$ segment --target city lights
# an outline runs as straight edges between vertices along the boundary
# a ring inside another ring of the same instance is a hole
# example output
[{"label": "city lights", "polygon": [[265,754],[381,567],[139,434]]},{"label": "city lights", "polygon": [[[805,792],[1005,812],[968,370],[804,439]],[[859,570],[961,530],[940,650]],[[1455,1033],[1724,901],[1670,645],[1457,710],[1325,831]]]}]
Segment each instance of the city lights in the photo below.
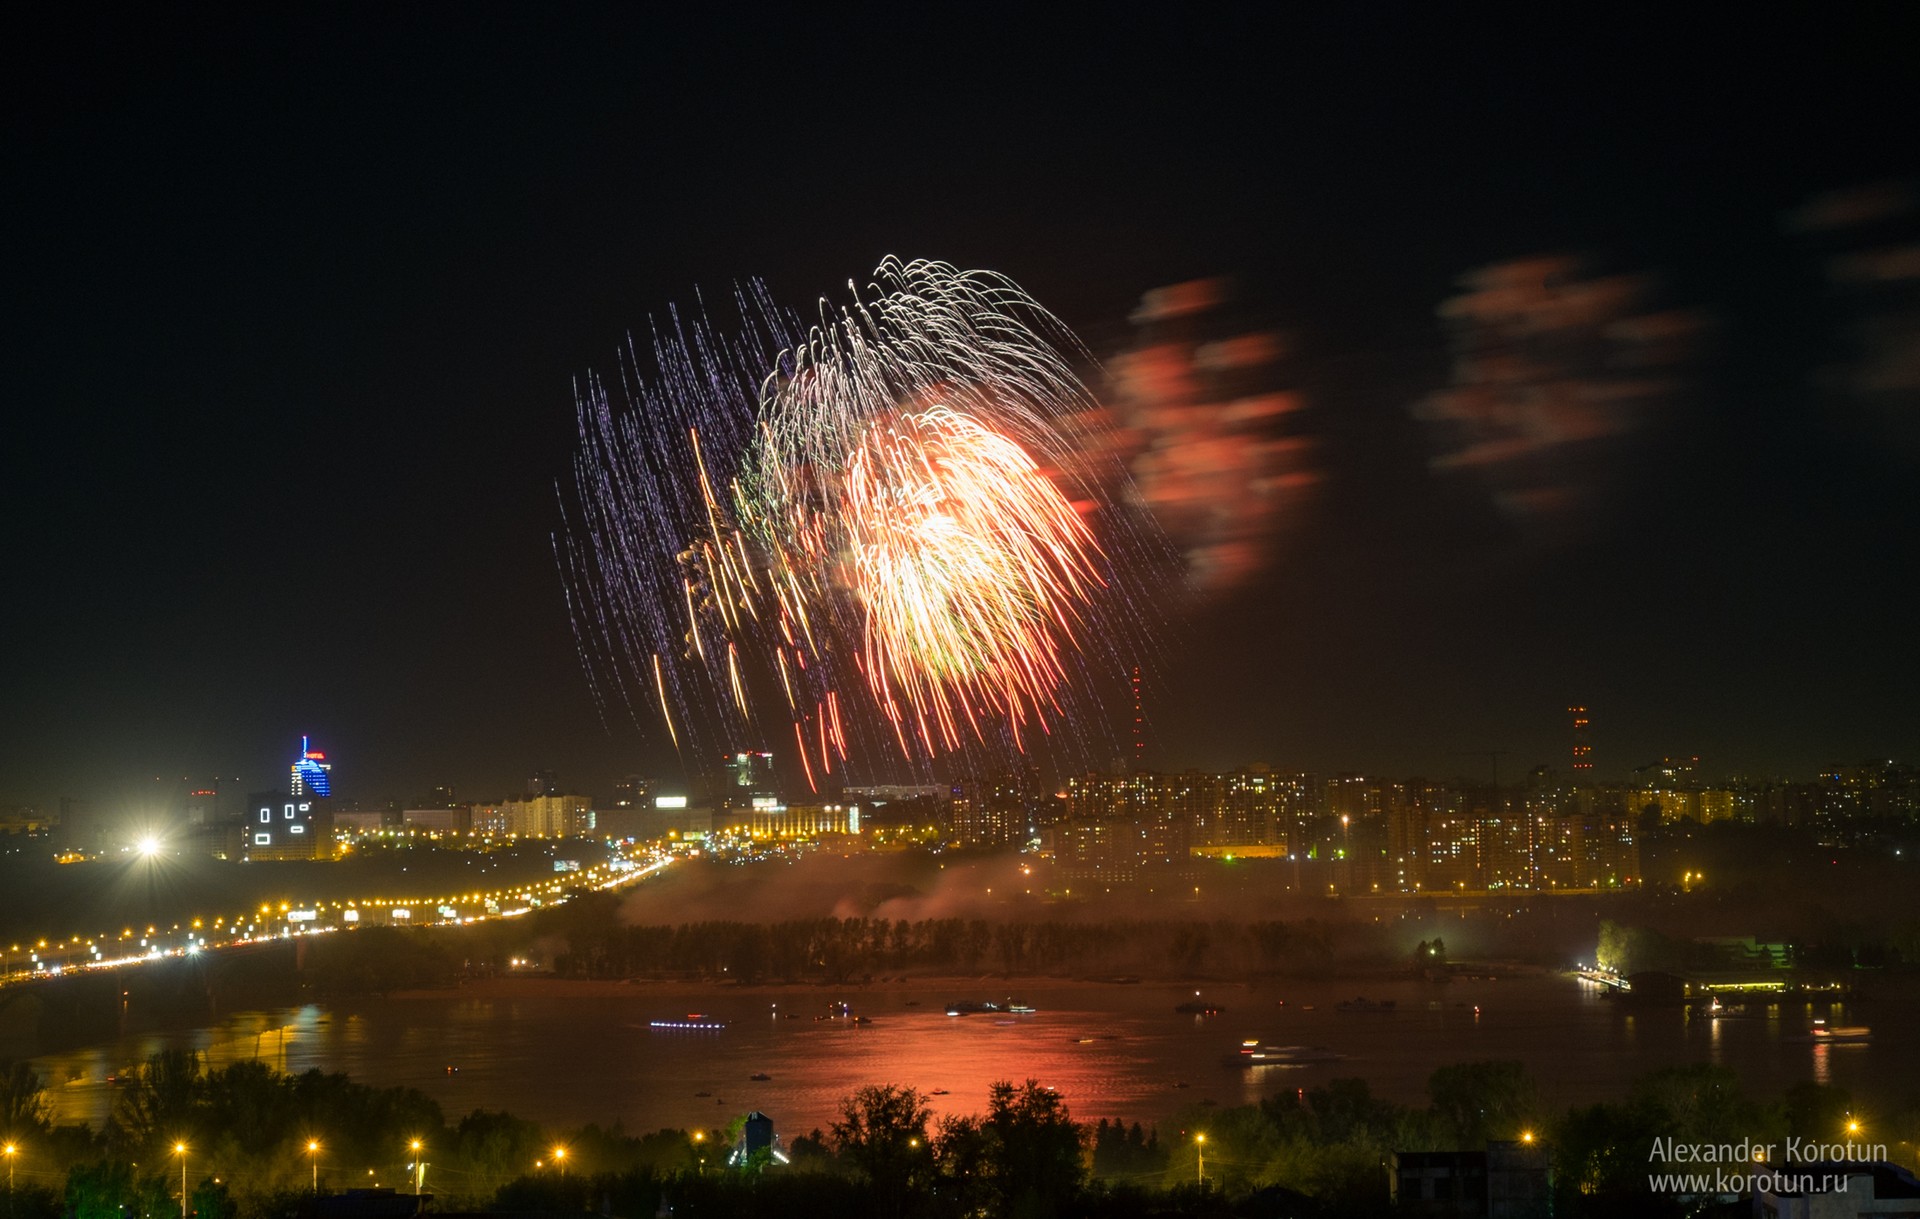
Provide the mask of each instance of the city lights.
[{"label": "city lights", "polygon": [[8,41],[5,517],[0,629],[0,1219],[491,1219],[1403,1216],[1920,1216],[1920,601],[1920,353],[1920,2],[1770,10],[1239,3],[1076,10],[897,4],[866,11],[717,5],[30,5]]}]

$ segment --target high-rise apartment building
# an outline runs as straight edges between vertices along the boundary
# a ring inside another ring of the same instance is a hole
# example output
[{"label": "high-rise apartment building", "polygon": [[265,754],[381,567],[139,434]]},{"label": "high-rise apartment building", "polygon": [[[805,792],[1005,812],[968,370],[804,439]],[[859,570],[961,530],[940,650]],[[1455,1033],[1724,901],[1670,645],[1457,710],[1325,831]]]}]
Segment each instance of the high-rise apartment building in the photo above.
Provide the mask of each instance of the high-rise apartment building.
[{"label": "high-rise apartment building", "polygon": [[753,797],[777,797],[781,795],[772,753],[763,751],[741,751],[727,756],[724,762],[725,777],[723,790],[717,803],[724,807],[750,807]]}]

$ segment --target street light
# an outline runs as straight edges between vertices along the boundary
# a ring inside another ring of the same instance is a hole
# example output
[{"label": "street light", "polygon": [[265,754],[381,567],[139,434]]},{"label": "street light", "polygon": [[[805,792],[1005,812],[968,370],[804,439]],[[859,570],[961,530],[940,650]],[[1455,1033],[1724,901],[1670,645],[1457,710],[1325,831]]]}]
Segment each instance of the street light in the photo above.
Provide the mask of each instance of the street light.
[{"label": "street light", "polygon": [[567,1153],[567,1149],[563,1146],[556,1146],[552,1152],[552,1157],[558,1165],[560,1170],[560,1176],[564,1180],[566,1167],[565,1160]]},{"label": "street light", "polygon": [[10,1142],[4,1145],[3,1151],[7,1160],[9,1184],[8,1191],[11,1196],[14,1189],[14,1164],[18,1149],[16,1145]]},{"label": "street light", "polygon": [[1204,1186],[1204,1148],[1206,1137],[1204,1133],[1196,1133],[1195,1138],[1197,1150],[1197,1161],[1196,1184]]},{"label": "street light", "polygon": [[421,1140],[416,1138],[410,1141],[409,1146],[415,1157],[413,1167],[415,1171],[415,1191],[417,1197],[423,1193],[423,1187],[425,1163],[422,1156],[423,1144]]},{"label": "street light", "polygon": [[320,1146],[317,1140],[309,1140],[307,1147],[312,1164],[313,1182],[313,1191],[317,1196],[317,1156]]},{"label": "street light", "polygon": [[181,1219],[187,1219],[188,1213],[187,1174],[188,1163],[187,1156],[188,1146],[181,1140],[175,1144],[173,1150],[180,1157],[181,1165]]}]

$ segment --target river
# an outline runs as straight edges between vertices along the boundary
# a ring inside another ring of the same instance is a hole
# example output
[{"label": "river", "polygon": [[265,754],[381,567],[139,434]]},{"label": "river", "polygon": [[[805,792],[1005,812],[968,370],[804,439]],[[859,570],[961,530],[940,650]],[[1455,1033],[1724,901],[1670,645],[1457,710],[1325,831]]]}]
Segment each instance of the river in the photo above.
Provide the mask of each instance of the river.
[{"label": "river", "polygon": [[[628,1131],[719,1125],[752,1108],[772,1114],[786,1137],[831,1124],[838,1100],[862,1084],[892,1082],[931,1092],[935,1114],[980,1112],[994,1080],[1033,1078],[1060,1091],[1078,1119],[1115,1117],[1162,1125],[1190,1106],[1241,1104],[1337,1078],[1364,1077],[1379,1096],[1420,1104],[1428,1075],[1443,1064],[1518,1058],[1535,1077],[1550,1108],[1620,1097],[1636,1075],[1664,1066],[1711,1061],[1735,1069],[1751,1094],[1766,1100],[1807,1078],[1846,1087],[1862,1105],[1890,1108],[1920,1095],[1920,1020],[1910,1002],[1785,1004],[1737,1018],[1625,1006],[1568,977],[1542,976],[1433,985],[1411,981],[1202,987],[1205,1001],[1225,1007],[1217,1016],[1176,1015],[1174,1006],[1195,996],[1192,986],[999,980],[912,982],[867,988],[632,986],[519,979],[460,990],[240,1014],[205,1029],[138,1036],[33,1060],[50,1083],[57,1120],[103,1122],[112,1104],[116,1077],[166,1045],[198,1049],[211,1068],[254,1057],[287,1071],[339,1070],[370,1084],[413,1086],[434,1097],[452,1119],[474,1108],[505,1109],[555,1127],[622,1121]],[[1244,1040],[1329,1048],[1336,1061],[1245,1070],[1222,1065]],[[1801,1039],[1814,1018],[1874,1027],[1867,1044],[1814,1045]],[[1038,1008],[1032,1015],[944,1014],[949,1000],[1000,1001],[1011,997]],[[724,1031],[658,1030],[648,1024],[693,1012],[729,1023]],[[1393,1011],[1340,1009],[1360,993]]]}]

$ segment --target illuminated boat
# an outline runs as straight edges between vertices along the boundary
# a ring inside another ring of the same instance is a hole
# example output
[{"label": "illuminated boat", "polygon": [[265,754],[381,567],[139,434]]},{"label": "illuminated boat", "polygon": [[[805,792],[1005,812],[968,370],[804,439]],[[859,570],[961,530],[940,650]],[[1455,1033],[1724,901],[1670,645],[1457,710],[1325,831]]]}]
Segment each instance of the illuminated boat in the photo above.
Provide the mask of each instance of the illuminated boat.
[{"label": "illuminated boat", "polygon": [[668,1030],[719,1031],[727,1028],[727,1022],[699,1013],[690,1013],[681,1018],[675,1019],[657,1019],[649,1021],[649,1027],[654,1029]]},{"label": "illuminated boat", "polygon": [[1816,1043],[1865,1041],[1871,1039],[1871,1029],[1866,1026],[1830,1026],[1822,1019],[1816,1019],[1808,1032],[1807,1039]]},{"label": "illuminated boat", "polygon": [[1226,1057],[1223,1062],[1224,1066],[1246,1069],[1274,1066],[1298,1066],[1339,1060],[1344,1056],[1323,1046],[1283,1045],[1264,1044],[1250,1040],[1242,1042],[1238,1053]]}]

